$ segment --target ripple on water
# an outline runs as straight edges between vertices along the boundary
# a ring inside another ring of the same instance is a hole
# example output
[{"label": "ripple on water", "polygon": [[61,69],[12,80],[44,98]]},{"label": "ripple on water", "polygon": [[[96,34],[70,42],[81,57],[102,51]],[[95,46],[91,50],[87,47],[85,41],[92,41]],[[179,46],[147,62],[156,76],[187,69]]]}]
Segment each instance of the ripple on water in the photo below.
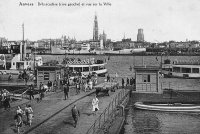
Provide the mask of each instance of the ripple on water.
[{"label": "ripple on water", "polygon": [[191,134],[198,133],[200,132],[200,127],[199,129],[200,123],[200,114],[196,113],[178,113],[172,112],[174,113],[168,112],[149,111],[145,110],[135,110],[130,114],[134,115],[132,116],[134,132],[138,134],[145,133],[160,133],[158,134],[167,133],[171,134],[174,133],[187,133]]}]

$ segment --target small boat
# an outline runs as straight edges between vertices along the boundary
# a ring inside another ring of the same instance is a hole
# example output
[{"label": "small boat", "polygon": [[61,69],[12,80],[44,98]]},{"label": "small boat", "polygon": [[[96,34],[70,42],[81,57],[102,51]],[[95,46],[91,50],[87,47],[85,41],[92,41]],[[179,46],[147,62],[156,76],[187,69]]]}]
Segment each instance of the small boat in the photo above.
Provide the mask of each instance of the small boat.
[{"label": "small boat", "polygon": [[146,110],[161,111],[176,112],[200,112],[200,105],[192,104],[184,104],[180,103],[168,104],[145,104],[142,102],[136,102],[134,105],[136,108]]},{"label": "small boat", "polygon": [[185,62],[175,61],[177,62],[172,62],[171,64],[171,62],[167,64],[164,63],[162,66],[162,74],[164,74],[164,78],[165,77],[182,78],[191,79],[189,78],[194,79],[200,78],[200,63]]}]

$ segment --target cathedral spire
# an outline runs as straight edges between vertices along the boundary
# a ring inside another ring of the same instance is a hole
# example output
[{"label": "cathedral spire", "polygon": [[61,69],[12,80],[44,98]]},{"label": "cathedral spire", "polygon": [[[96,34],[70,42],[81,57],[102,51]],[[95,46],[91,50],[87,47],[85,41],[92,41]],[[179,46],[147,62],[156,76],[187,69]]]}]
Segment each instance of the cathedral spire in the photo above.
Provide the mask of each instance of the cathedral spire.
[{"label": "cathedral spire", "polygon": [[98,24],[97,15],[95,11],[94,25],[93,30],[93,41],[98,41],[98,35],[99,37],[98,32]]}]

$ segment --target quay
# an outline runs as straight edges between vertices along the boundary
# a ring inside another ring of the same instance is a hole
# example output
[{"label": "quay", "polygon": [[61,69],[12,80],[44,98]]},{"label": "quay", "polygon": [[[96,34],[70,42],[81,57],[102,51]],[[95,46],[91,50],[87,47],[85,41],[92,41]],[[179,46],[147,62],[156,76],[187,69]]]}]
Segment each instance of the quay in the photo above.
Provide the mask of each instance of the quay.
[{"label": "quay", "polygon": [[[102,119],[97,125],[97,120],[103,112],[111,112],[109,113],[105,113],[107,117],[102,117],[101,119],[105,118],[107,119],[110,115],[114,109],[114,107],[116,108],[119,102],[127,92],[125,89],[118,89],[114,92],[110,92],[110,96],[105,96],[101,93],[98,97],[99,101],[99,107],[100,109],[95,116],[92,113],[92,105],[91,103],[96,91],[94,90],[87,92],[81,91],[81,93],[77,95],[73,86],[70,87],[69,97],[67,100],[63,100],[64,98],[64,94],[62,90],[58,90],[57,92],[45,94],[45,98],[39,103],[35,100],[29,100],[23,99],[19,101],[14,102],[11,105],[12,108],[8,111],[1,109],[0,122],[2,124],[0,127],[0,132],[3,134],[9,134],[16,133],[15,124],[13,119],[16,112],[17,106],[20,105],[24,109],[25,104],[31,104],[34,112],[34,116],[33,123],[31,127],[23,125],[22,129],[22,133],[29,133],[33,134],[46,133],[64,133],[66,132],[70,134],[95,133],[91,131],[91,130],[96,132],[103,128],[94,128],[93,126],[96,122],[96,127],[104,124]],[[71,114],[71,108],[75,103],[80,111],[81,115],[76,128],[73,127],[73,120]],[[112,106],[110,105],[112,101]],[[109,110],[107,109],[109,106]],[[37,97],[37,95],[34,96]],[[25,119],[25,117],[22,118]]]}]

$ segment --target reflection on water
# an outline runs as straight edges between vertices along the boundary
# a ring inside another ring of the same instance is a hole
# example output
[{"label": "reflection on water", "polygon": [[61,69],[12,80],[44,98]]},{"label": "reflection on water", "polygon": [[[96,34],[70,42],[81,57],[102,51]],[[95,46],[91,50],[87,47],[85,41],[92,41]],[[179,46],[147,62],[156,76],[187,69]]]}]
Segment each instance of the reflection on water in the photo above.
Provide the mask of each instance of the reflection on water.
[{"label": "reflection on water", "polygon": [[139,134],[145,133],[152,134],[196,134],[200,133],[200,113],[188,113],[168,112],[162,112],[154,111],[142,110],[134,109],[132,113],[132,121],[134,133]]}]

